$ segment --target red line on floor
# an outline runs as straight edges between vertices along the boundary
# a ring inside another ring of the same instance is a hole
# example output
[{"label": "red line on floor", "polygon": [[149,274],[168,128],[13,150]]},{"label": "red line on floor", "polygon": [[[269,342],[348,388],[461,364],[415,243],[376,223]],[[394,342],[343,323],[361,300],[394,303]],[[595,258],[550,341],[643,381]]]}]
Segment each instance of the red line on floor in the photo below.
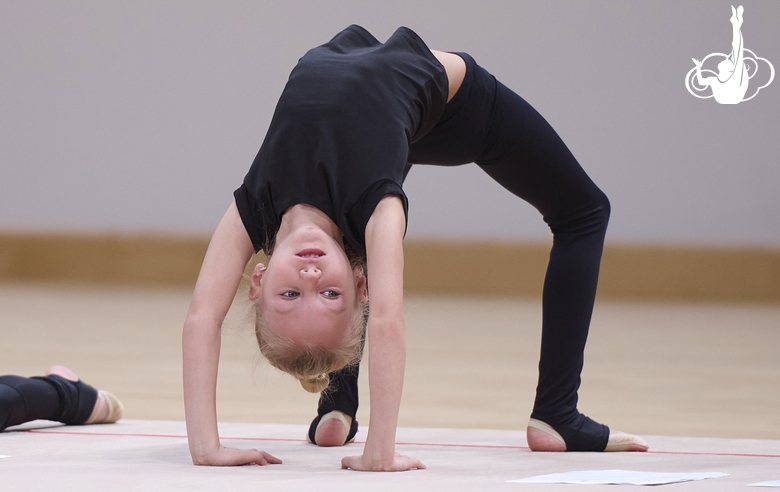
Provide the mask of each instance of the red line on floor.
[{"label": "red line on floor", "polygon": [[[83,432],[53,431],[46,430],[30,429],[19,432],[42,434],[75,435],[96,436],[127,437],[145,437],[168,438],[186,439],[187,435],[169,434],[123,433]],[[475,444],[436,443],[396,442],[400,446],[443,447],[489,449],[530,449],[526,446]],[[718,456],[764,458],[780,458],[778,454],[737,453],[670,451],[646,451],[647,454],[689,455],[696,456]],[[308,442],[304,439],[260,437],[236,437],[222,436],[221,440],[265,441],[288,442]],[[355,441],[355,444],[365,444],[365,441]]]},{"label": "red line on floor", "polygon": [[[186,439],[187,435],[165,434],[131,433],[114,433],[92,432],[80,432],[54,431],[34,429],[20,431],[29,433],[44,434],[73,435],[102,436],[121,437],[150,437],[173,438]],[[294,442],[308,442],[304,439],[280,438],[261,438],[239,437],[229,437],[221,436],[220,439],[227,440],[256,440],[271,441]]]},{"label": "red line on floor", "polygon": [[707,452],[697,452],[675,451],[647,451],[648,454],[659,454],[682,455],[695,455],[718,456],[741,457],[753,457],[776,458],[780,458],[780,455],[774,454],[741,453],[729,453]]}]

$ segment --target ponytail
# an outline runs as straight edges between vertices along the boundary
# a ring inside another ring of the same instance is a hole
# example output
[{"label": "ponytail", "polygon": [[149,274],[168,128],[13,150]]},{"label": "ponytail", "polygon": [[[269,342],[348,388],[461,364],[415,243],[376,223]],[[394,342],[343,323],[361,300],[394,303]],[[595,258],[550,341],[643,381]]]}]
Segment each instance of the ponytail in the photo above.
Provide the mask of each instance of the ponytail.
[{"label": "ponytail", "polygon": [[307,392],[314,393],[319,393],[326,389],[329,383],[329,375],[324,373],[316,376],[300,378],[299,381],[301,385]]}]

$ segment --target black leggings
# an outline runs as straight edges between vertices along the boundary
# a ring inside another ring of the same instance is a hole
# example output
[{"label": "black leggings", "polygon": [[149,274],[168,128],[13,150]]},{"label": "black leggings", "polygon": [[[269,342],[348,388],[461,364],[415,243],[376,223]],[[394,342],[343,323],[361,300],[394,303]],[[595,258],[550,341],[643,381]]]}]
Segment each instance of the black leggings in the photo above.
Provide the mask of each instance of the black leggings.
[{"label": "black leggings", "polygon": [[28,378],[12,375],[0,376],[0,430],[34,420],[41,419],[57,421],[67,424],[83,424],[88,420],[97,400],[98,392],[91,386],[80,381],[74,382],[56,375]]},{"label": "black leggings", "polygon": [[[606,196],[590,179],[552,127],[524,100],[499,82],[466,54],[459,53],[467,65],[466,77],[459,91],[447,105],[441,118],[433,130],[411,146],[409,164],[460,165],[474,162],[498,183],[539,210],[553,234],[553,244],[543,289],[543,322],[539,378],[532,417],[547,423],[560,433],[570,451],[602,451],[607,445],[610,430],[578,412],[577,405],[584,350],[595,298],[602,249],[611,207]],[[345,401],[354,401],[354,411],[344,412],[354,417],[357,407],[357,379],[353,374],[334,377],[334,387],[341,388],[328,397],[339,402],[339,393],[345,393]],[[340,405],[321,405],[320,411]],[[355,388],[344,392],[345,387]]]}]

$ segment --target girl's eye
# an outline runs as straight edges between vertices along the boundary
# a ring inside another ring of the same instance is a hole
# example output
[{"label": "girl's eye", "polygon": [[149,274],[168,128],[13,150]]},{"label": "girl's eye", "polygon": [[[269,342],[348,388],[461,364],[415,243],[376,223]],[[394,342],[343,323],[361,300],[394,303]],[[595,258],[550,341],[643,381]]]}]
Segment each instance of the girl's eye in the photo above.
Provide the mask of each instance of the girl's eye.
[{"label": "girl's eye", "polygon": [[323,292],[322,295],[328,298],[336,298],[339,296],[338,292],[331,290],[327,290]]},{"label": "girl's eye", "polygon": [[296,298],[300,295],[298,292],[292,291],[287,291],[283,293],[282,292],[282,297],[291,298]]}]

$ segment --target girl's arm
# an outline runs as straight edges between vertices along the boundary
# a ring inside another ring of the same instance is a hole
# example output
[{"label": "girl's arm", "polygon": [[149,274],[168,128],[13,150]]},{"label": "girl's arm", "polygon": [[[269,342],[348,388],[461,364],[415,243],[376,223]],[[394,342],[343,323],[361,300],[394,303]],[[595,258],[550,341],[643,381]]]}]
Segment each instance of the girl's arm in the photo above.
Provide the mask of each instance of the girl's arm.
[{"label": "girl's arm", "polygon": [[193,462],[197,465],[228,465],[282,463],[277,458],[258,450],[241,450],[222,447],[219,441],[216,411],[216,386],[221,340],[221,325],[235,295],[245,267],[253,252],[253,247],[240,218],[234,201],[220,222],[211,240],[200,271],[184,326],[182,339],[184,398],[189,447]]},{"label": "girl's arm", "polygon": [[342,467],[366,471],[399,471],[426,467],[418,460],[398,455],[395,452],[395,437],[402,391],[406,353],[405,340],[405,326],[403,318],[403,256],[402,241],[405,230],[405,216],[402,201],[397,195],[387,195],[380,201],[367,224],[366,232],[367,265],[370,278],[370,312],[368,324],[370,411],[369,431],[362,456],[345,457],[342,461]]}]

